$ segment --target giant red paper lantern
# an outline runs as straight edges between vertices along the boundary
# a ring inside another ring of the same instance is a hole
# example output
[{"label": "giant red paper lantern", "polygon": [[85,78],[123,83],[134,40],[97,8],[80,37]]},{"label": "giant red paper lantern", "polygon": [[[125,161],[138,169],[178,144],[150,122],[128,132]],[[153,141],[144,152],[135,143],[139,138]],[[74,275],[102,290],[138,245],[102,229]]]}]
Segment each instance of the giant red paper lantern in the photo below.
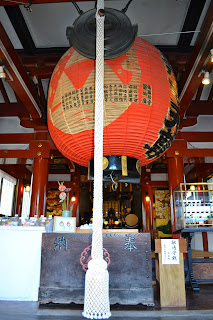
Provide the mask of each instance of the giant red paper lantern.
[{"label": "giant red paper lantern", "polygon": [[[179,121],[179,110],[176,81],[168,62],[154,46],[142,39],[137,37],[132,47],[124,54],[112,60],[105,60],[104,96],[104,155],[124,155],[139,159],[142,166],[151,162],[162,154],[170,146],[176,135]],[[87,166],[90,159],[94,158],[94,108],[95,86],[95,61],[87,58],[78,53],[74,48],[70,48],[63,56],[55,67],[50,83],[48,101],[48,122],[49,130],[55,144],[62,154],[80,165]]]}]

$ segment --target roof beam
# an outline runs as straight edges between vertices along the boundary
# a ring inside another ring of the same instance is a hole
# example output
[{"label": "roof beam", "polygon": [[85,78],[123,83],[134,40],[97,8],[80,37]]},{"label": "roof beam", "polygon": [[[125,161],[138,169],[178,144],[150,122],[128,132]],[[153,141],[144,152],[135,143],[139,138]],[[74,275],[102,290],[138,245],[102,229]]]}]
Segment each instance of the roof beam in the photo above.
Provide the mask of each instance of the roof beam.
[{"label": "roof beam", "polygon": [[213,115],[213,112],[212,101],[192,101],[189,107],[186,112],[187,119],[188,118],[197,117],[200,115]]},{"label": "roof beam", "polygon": [[27,111],[27,110],[21,102],[17,102],[12,103],[0,103],[0,117],[12,117],[17,116],[20,118],[25,117],[29,118],[29,114]]},{"label": "roof beam", "polygon": [[45,143],[49,142],[48,143],[49,148],[55,150],[56,148],[50,136],[48,131],[44,132],[46,131],[41,132],[39,131],[40,132],[30,133],[21,133],[9,134],[0,134],[0,144],[18,144],[22,143],[26,144],[31,142],[34,140],[40,141],[41,143],[45,142]]},{"label": "roof beam", "polygon": [[191,58],[189,62],[185,72],[182,77],[179,84],[179,88],[180,96],[179,94],[180,104],[180,108],[181,118],[183,118],[201,82],[201,78],[198,77],[201,70],[207,61],[210,53],[210,50],[213,46],[213,2],[211,2],[205,19],[202,26],[200,34],[199,33],[198,39],[192,53]]},{"label": "roof beam", "polygon": [[14,6],[6,6],[5,9],[10,20],[13,26],[22,45],[26,53],[31,55],[35,53],[36,48],[33,40],[28,28],[21,11],[18,5]]},{"label": "roof beam", "polygon": [[[69,49],[69,47],[63,48],[36,48],[35,54],[32,56],[28,55],[22,50],[16,50],[21,60],[27,71],[31,73],[31,75],[35,75],[39,79],[46,79],[50,78],[55,67],[58,62],[63,54]],[[178,72],[184,69],[190,58],[191,53],[181,53],[177,52],[177,46],[175,46],[175,52],[170,52],[161,50],[167,58],[170,63],[173,67],[174,71]]]},{"label": "roof beam", "polygon": [[10,40],[1,23],[0,24],[0,58],[7,69],[6,72],[10,74],[10,84],[13,89],[19,97],[23,103],[30,114],[32,119],[37,119],[43,117],[39,106],[40,103],[37,92],[34,86],[19,58]]},{"label": "roof beam", "polygon": [[38,141],[34,140],[32,141],[31,141],[29,146],[29,150],[0,150],[0,158],[49,158],[50,156],[51,143],[48,141]]},{"label": "roof beam", "polygon": [[202,157],[213,157],[213,149],[189,149],[185,148],[187,149],[180,149],[176,150],[174,149],[170,149],[166,152],[166,156],[169,157],[182,157],[180,158],[187,157],[199,158]]},{"label": "roof beam", "polygon": [[197,124],[197,117],[189,117],[191,118],[182,119],[182,120],[181,124],[180,129],[184,127],[189,127],[193,126]]},{"label": "roof beam", "polygon": [[186,181],[188,182],[193,181],[197,181],[198,179],[202,179],[210,175],[213,171],[213,164],[203,163],[197,163],[199,164],[195,164],[195,166],[187,173],[186,177]]},{"label": "roof beam", "polygon": [[150,181],[149,185],[150,184],[152,188],[168,188],[169,186],[169,185],[168,181]]},{"label": "roof beam", "polygon": [[177,136],[176,137],[177,140],[182,139],[191,142],[213,142],[213,132],[178,132]]},{"label": "roof beam", "polygon": [[34,140],[34,133],[23,133],[17,134],[18,133],[14,134],[0,134],[0,144],[17,144],[28,143],[32,140]]},{"label": "roof beam", "polygon": [[[182,30],[180,31],[184,32],[194,30],[196,30],[197,25],[199,21],[200,17],[206,2],[206,0],[200,0],[195,4],[193,0],[191,0],[187,13]],[[179,46],[181,52],[183,50],[186,48],[190,47],[191,41],[194,35],[193,33],[182,33],[180,36],[178,43],[178,48]]]},{"label": "roof beam", "polygon": [[2,164],[0,165],[0,169],[6,172],[11,175],[17,179],[24,178],[24,180],[29,179],[29,181],[32,173],[26,168],[26,158],[25,160],[24,158],[25,162],[24,164],[15,164],[17,165],[11,164]]},{"label": "roof beam", "polygon": [[42,51],[40,54],[40,49],[36,49],[35,54],[32,56],[28,55],[22,50],[17,50],[17,51],[22,62],[25,68],[32,76],[36,75],[37,79],[46,79],[50,78],[55,67],[58,62],[63,54],[70,48],[68,47],[66,48],[50,48],[42,49]]},{"label": "roof beam", "polygon": [[187,148],[187,141],[183,140],[175,140],[172,145],[167,151],[166,154],[167,158],[170,157],[182,157],[180,158],[187,157],[192,157],[196,158],[205,157],[213,157],[213,149],[202,149],[198,148],[190,149]]}]

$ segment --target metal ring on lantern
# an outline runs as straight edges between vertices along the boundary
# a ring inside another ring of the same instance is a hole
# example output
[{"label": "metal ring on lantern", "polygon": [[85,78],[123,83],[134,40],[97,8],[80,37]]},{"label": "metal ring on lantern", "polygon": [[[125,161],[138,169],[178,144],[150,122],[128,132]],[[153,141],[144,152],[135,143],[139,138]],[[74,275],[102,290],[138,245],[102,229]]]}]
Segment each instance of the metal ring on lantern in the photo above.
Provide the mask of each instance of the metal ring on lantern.
[{"label": "metal ring on lantern", "polygon": [[112,190],[115,191],[117,190],[118,184],[117,182],[113,182],[112,185]]}]

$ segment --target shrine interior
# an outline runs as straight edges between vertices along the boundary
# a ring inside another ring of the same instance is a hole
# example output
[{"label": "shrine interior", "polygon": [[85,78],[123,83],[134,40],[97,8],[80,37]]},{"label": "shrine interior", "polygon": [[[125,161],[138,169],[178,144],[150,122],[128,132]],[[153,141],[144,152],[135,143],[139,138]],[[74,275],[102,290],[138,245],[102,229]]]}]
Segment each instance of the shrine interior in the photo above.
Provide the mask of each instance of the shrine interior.
[{"label": "shrine interior", "polygon": [[[213,166],[213,0],[131,0],[105,0],[105,7],[125,12],[133,26],[137,25],[137,37],[144,39],[160,50],[171,66],[177,82],[180,115],[177,134],[170,147],[153,160],[142,166],[138,159],[124,154],[109,154],[103,157],[103,226],[106,251],[114,246],[117,250],[122,263],[126,264],[126,270],[134,269],[133,283],[138,283],[135,279],[138,271],[132,259],[127,263],[120,248],[126,249],[123,244],[124,233],[118,231],[123,229],[130,234],[136,232],[135,239],[138,239],[138,248],[133,244],[125,250],[136,255],[136,250],[148,245],[144,234],[149,234],[151,246],[145,252],[153,258],[146,264],[137,257],[139,263],[144,263],[144,270],[149,269],[150,274],[143,274],[144,286],[140,294],[146,296],[148,300],[144,299],[145,304],[153,304],[151,286],[157,283],[154,259],[161,249],[156,249],[156,240],[185,238],[187,242],[180,245],[180,256],[184,258],[188,251],[191,256],[188,266],[185,259],[180,258],[183,269],[191,270],[193,258],[209,260],[210,265],[213,249]],[[92,228],[93,214],[94,160],[92,155],[87,168],[60,152],[50,134],[48,115],[48,95],[51,96],[50,83],[51,79],[58,70],[56,66],[71,46],[66,34],[67,27],[71,27],[82,13],[95,8],[97,1],[87,0],[0,0],[0,221],[1,227],[22,217],[28,223],[34,215],[43,224],[62,216],[64,211],[70,211],[75,220],[77,230],[82,230],[73,241],[72,234],[67,234],[67,244],[60,244],[63,248],[70,244],[73,249],[75,261],[80,261],[78,257],[89,243],[90,234],[88,238],[84,231]],[[39,298],[42,303],[70,303],[69,296],[71,289],[56,288],[61,279],[59,260],[55,261],[53,254],[42,252],[43,265]],[[199,291],[199,282],[206,283],[210,289],[213,282],[212,265],[201,270],[201,263],[197,262],[193,270],[197,283],[191,278],[187,280],[193,291]],[[43,237],[43,245],[54,250],[60,247],[58,243],[53,249],[55,234],[46,233]],[[61,185],[66,186],[70,202],[68,210],[60,197]],[[123,281],[119,277],[119,265],[112,265],[112,290],[116,290],[116,277]],[[77,274],[75,279],[75,269],[72,264],[72,281],[68,280],[70,287],[77,279],[81,283],[81,275]],[[72,303],[81,304],[82,288],[78,289]],[[107,233],[115,231],[116,244],[112,244]],[[55,275],[54,281],[46,276],[46,271],[50,268]],[[114,303],[126,303],[127,291],[123,301],[120,295]],[[68,264],[66,252],[62,250],[61,257]],[[190,231],[196,235],[191,237],[189,230],[198,228],[200,232]],[[60,299],[54,301],[58,289],[60,293]],[[196,304],[191,299],[189,294],[187,304]],[[131,304],[137,304],[139,300],[131,298]],[[70,148],[74,150],[75,139],[70,144]],[[119,128],[112,140],[119,136]],[[87,268],[87,264],[82,261],[82,268]],[[159,75],[153,73],[152,77],[156,79]],[[161,294],[161,306],[165,302]],[[167,304],[169,293],[168,284],[167,291]],[[161,264],[161,255],[157,262]],[[129,285],[126,279],[123,284]]]}]

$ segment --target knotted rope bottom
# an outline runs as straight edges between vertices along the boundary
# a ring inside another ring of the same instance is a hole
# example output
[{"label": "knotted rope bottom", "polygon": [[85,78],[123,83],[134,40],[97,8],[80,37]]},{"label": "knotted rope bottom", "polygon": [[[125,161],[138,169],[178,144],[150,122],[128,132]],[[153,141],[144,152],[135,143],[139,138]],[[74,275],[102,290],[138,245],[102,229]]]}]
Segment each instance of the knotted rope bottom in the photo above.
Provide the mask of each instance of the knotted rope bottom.
[{"label": "knotted rope bottom", "polygon": [[85,281],[86,283],[85,288],[84,309],[83,316],[89,319],[108,319],[111,315],[109,301],[109,275],[107,269],[107,263],[102,259],[92,259],[88,264],[88,269],[86,275]]}]

